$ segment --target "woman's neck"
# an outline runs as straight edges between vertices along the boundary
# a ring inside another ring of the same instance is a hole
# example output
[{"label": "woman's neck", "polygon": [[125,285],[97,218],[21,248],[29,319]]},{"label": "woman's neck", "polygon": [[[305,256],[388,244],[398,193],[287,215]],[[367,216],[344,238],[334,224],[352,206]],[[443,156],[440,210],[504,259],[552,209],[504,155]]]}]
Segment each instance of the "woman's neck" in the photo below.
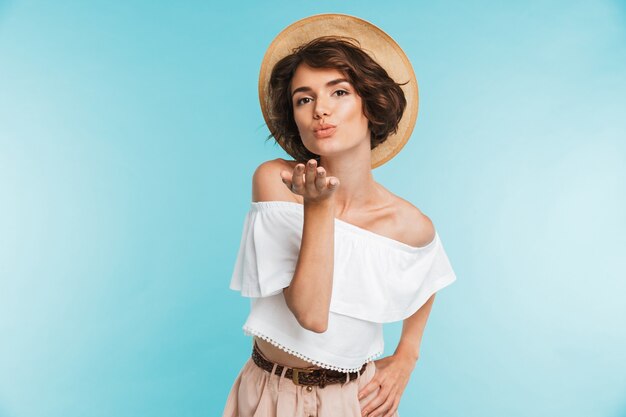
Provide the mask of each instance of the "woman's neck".
[{"label": "woman's neck", "polygon": [[338,178],[340,182],[340,186],[335,192],[334,198],[335,212],[336,216],[342,216],[343,214],[352,210],[357,211],[370,207],[381,201],[382,197],[382,191],[374,179],[371,168],[371,158],[356,158],[353,154],[349,157],[343,158],[335,156],[331,158],[320,157],[320,165],[327,171],[327,177],[333,176]]}]

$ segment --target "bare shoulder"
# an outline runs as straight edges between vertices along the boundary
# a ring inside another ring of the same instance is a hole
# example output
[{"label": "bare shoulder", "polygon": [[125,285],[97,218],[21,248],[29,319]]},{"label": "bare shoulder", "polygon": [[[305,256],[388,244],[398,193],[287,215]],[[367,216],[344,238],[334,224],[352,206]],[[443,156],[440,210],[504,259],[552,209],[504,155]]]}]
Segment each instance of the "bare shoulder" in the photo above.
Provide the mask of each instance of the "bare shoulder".
[{"label": "bare shoulder", "polygon": [[262,163],[257,167],[253,175],[252,184],[252,201],[256,202],[261,201],[297,201],[293,194],[285,185],[281,179],[280,172],[283,170],[292,171],[297,163],[296,161],[288,161],[280,158],[276,158]]},{"label": "bare shoulder", "polygon": [[402,198],[392,194],[395,214],[395,228],[398,234],[398,240],[414,247],[422,247],[432,242],[435,237],[435,228],[433,223],[429,217],[417,207],[410,202]]}]

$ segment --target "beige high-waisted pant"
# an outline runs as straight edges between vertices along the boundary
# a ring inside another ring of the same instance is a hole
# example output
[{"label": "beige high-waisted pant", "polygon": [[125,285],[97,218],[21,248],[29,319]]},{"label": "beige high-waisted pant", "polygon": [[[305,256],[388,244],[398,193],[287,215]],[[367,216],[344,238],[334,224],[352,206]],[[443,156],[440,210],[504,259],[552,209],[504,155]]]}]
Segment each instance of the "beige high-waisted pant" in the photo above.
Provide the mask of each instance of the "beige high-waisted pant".
[{"label": "beige high-waisted pant", "polygon": [[[343,384],[337,383],[328,385],[323,388],[316,386],[309,387],[294,384],[292,380],[284,377],[285,367],[280,376],[267,372],[256,365],[250,357],[245,364],[236,379],[229,394],[224,411],[223,417],[361,417],[361,406],[377,396],[378,389],[359,402],[358,393],[373,377],[375,373],[375,365],[373,361],[368,363],[365,371],[356,379]],[[397,411],[393,417],[400,417]]]}]

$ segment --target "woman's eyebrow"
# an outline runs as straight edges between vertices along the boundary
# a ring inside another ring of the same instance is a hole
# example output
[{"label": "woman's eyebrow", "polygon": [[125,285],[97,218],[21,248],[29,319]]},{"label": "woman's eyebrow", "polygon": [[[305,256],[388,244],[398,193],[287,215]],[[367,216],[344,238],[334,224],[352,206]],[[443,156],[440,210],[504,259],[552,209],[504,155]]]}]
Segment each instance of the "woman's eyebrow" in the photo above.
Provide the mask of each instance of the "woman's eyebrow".
[{"label": "woman's eyebrow", "polygon": [[[344,78],[339,78],[330,81],[325,85],[328,86],[332,86],[342,82],[348,82],[350,81]],[[302,86],[295,89],[292,93],[292,98],[297,92],[306,91],[312,91],[311,87],[306,86]]]}]

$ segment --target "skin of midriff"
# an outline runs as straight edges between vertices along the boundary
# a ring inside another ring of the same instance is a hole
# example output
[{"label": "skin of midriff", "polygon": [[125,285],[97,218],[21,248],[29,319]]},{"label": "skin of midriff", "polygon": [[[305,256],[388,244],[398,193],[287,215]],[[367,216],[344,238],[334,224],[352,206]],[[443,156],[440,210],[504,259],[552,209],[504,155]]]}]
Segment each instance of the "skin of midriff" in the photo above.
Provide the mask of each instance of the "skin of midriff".
[{"label": "skin of midriff", "polygon": [[266,341],[258,337],[254,337],[255,340],[259,349],[265,358],[277,364],[293,368],[293,367],[300,368],[318,368],[318,367],[293,355],[290,354]]}]

